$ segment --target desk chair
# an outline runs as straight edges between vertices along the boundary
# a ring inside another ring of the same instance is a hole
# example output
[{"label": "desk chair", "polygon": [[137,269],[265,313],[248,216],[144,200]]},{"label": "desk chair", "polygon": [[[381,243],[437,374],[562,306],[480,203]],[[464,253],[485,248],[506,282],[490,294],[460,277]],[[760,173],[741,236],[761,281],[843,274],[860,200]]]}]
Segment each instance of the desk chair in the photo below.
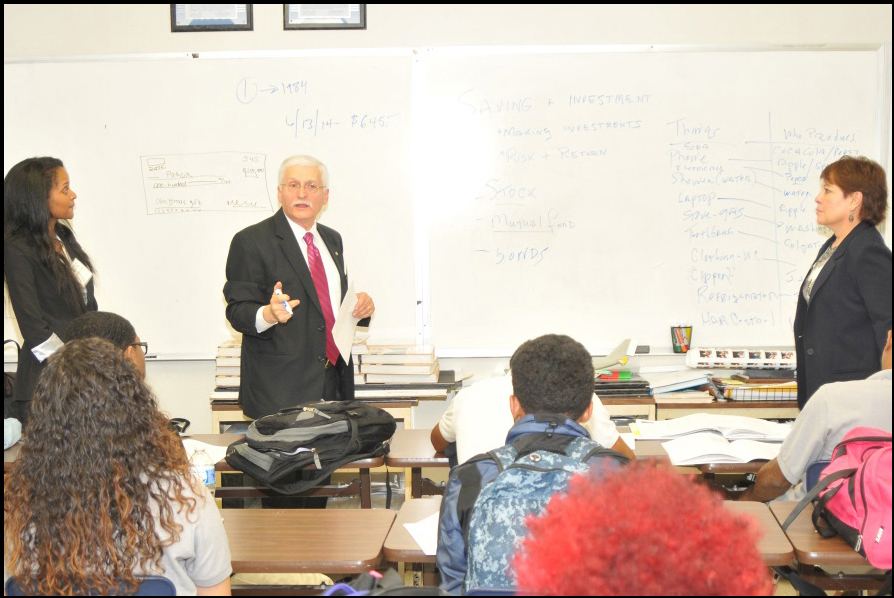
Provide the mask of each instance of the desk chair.
[{"label": "desk chair", "polygon": [[808,492],[813,488],[819,479],[821,473],[830,462],[829,460],[820,460],[809,465],[806,472],[806,481],[805,479],[806,486],[805,490]]},{"label": "desk chair", "polygon": [[[140,583],[136,592],[131,596],[176,596],[176,590],[174,584],[167,578],[160,576],[138,576]],[[23,591],[16,578],[11,577],[5,585],[5,591],[7,596],[28,596]],[[82,595],[99,595],[94,592]]]}]

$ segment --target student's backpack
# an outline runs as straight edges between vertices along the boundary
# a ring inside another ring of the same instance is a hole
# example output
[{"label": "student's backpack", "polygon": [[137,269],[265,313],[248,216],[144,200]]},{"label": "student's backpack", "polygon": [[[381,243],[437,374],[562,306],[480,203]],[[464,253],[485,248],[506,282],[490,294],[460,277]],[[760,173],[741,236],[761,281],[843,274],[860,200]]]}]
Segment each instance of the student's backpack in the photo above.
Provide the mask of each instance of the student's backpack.
[{"label": "student's backpack", "polygon": [[876,568],[890,570],[892,563],[892,435],[881,430],[865,427],[859,427],[848,432],[834,450],[829,464],[822,472],[819,480],[783,524],[784,531],[809,502],[814,502],[813,524],[823,537],[841,536]]},{"label": "student's backpack", "polygon": [[[341,466],[354,461],[387,455],[396,426],[393,416],[383,410],[358,401],[321,401],[289,408],[260,418],[251,423],[244,438],[228,446],[226,458],[227,463],[282,494],[296,494],[314,487]],[[308,466],[315,467],[313,478],[294,482],[291,474]]]},{"label": "student's backpack", "polygon": [[[511,560],[527,530],[526,517],[540,515],[553,495],[566,489],[573,474],[589,472],[591,465],[613,469],[628,461],[627,457],[610,449],[606,449],[591,439],[548,432],[523,435],[512,444],[492,451],[475,460],[489,458],[496,462],[500,473],[492,482],[482,489],[473,506],[467,542],[467,569],[464,585],[465,591],[483,588],[502,589],[514,587],[514,580],[509,570]],[[551,423],[551,429],[563,422],[562,418]]]}]

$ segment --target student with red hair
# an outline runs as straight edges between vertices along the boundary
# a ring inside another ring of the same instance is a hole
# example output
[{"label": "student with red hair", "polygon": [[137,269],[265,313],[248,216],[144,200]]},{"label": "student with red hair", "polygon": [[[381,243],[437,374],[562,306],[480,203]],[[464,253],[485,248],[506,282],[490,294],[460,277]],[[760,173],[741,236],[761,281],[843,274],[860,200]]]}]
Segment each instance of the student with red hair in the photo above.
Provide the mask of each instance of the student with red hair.
[{"label": "student with red hair", "polygon": [[707,487],[695,484],[688,477],[653,464],[633,464],[620,471],[599,475],[578,475],[571,481],[568,493],[554,496],[541,517],[528,519],[528,534],[514,560],[518,593],[533,595],[769,595],[772,589],[770,574],[757,549],[758,525],[746,516],[730,512]]}]

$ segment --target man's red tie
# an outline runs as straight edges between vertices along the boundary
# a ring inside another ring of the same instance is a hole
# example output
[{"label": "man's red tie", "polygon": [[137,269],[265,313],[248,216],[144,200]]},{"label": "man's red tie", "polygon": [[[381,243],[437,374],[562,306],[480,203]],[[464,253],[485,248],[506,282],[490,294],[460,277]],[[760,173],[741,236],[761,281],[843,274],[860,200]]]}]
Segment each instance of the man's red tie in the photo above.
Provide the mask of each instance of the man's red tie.
[{"label": "man's red tie", "polygon": [[326,332],[326,356],[333,365],[337,362],[339,355],[332,332],[335,320],[332,309],[327,278],[320,253],[313,241],[313,234],[309,232],[303,236],[308,248],[308,259],[310,272],[313,280],[324,317]]}]

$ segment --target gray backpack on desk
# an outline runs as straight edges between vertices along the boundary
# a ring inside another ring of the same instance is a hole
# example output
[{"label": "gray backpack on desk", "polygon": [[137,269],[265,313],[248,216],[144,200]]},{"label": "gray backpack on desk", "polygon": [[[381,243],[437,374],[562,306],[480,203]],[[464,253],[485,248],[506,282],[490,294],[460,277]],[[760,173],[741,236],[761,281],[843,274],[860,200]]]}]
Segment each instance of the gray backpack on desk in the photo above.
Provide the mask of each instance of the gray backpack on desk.
[{"label": "gray backpack on desk", "polygon": [[[553,495],[566,489],[573,474],[590,472],[591,466],[615,469],[629,460],[626,456],[602,446],[589,438],[547,433],[526,434],[518,438],[514,443],[478,456],[468,462],[490,459],[496,462],[499,472],[496,478],[482,489],[474,503],[468,535],[468,565],[464,585],[465,593],[476,589],[505,590],[515,586],[510,574],[511,560],[527,531],[526,518],[530,515],[540,515]],[[544,415],[534,416],[538,419],[554,419],[553,426],[564,423],[564,416]]]},{"label": "gray backpack on desk", "polygon": [[[393,416],[385,411],[358,401],[322,401],[294,407],[260,418],[250,424],[245,438],[232,443],[227,450],[226,460],[228,464],[282,494],[296,494],[314,487],[340,467],[350,462],[387,455],[396,426]],[[309,467],[314,474],[310,479],[294,482],[293,473]]]}]

